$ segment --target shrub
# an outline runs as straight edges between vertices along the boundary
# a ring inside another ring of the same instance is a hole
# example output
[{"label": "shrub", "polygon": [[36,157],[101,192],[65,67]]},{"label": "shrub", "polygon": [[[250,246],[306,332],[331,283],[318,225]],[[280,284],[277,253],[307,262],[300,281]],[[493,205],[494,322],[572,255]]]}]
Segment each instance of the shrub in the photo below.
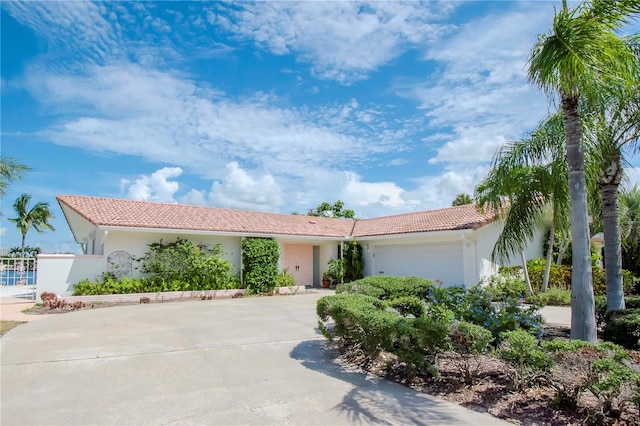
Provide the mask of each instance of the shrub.
[{"label": "shrub", "polygon": [[626,348],[636,350],[640,349],[640,309],[627,309],[623,310],[614,310],[607,313],[605,318],[606,324],[603,331],[603,339],[620,345]]},{"label": "shrub", "polygon": [[[175,242],[167,243],[162,242],[148,244],[149,250],[140,260],[142,273],[147,275],[155,285],[160,282],[184,282],[178,290],[195,290],[224,289],[237,287],[237,277],[230,262],[223,257],[224,253],[220,245],[209,246],[202,244],[197,245],[191,241],[178,238]],[[138,291],[128,291],[124,287],[137,284],[131,282],[126,282],[117,286],[119,291],[132,292]],[[117,281],[114,276],[112,280],[105,277],[103,284],[111,285]]]},{"label": "shrub", "polygon": [[460,362],[455,364],[457,369],[462,375],[463,379],[466,384],[472,384],[475,378],[478,374],[482,365],[481,358],[488,350],[490,343],[494,340],[490,331],[480,326],[462,321],[449,325],[449,334],[453,350],[460,355]]},{"label": "shrub", "polygon": [[[598,327],[604,327],[606,321],[607,305],[607,301],[606,296],[595,296],[595,314]],[[640,309],[640,296],[627,296],[624,298],[625,302],[625,309]]]},{"label": "shrub", "polygon": [[279,247],[277,242],[270,238],[245,238],[242,242],[243,280],[248,292],[257,294],[266,293],[273,291],[277,282],[279,253]]},{"label": "shrub", "polygon": [[[559,266],[552,263],[550,269],[548,289],[560,289],[569,290],[571,287],[571,267],[564,265]],[[531,283],[534,291],[539,291],[542,287],[545,268],[544,261],[542,264],[538,263],[528,263],[528,271]]]},{"label": "shrub", "polygon": [[425,305],[423,301],[414,296],[401,296],[386,302],[387,306],[397,310],[400,314],[404,316],[411,315],[416,318],[424,316],[425,312]]},{"label": "shrub", "polygon": [[399,326],[406,327],[406,331],[397,333],[394,343],[393,351],[398,357],[399,361],[404,362],[407,367],[407,372],[409,376],[416,372],[424,372],[434,377],[438,377],[437,359],[438,355],[449,348],[449,334],[447,325],[442,323],[432,322],[424,318],[417,318],[413,320],[406,320],[398,323]]},{"label": "shrub", "polygon": [[515,330],[506,332],[501,335],[502,342],[496,352],[498,356],[509,364],[512,368],[512,381],[515,388],[521,391],[525,389],[526,385],[540,373],[549,369],[552,365],[552,361],[548,354],[537,347],[537,339],[527,332],[522,330]]},{"label": "shrub", "polygon": [[509,298],[521,298],[527,295],[528,291],[521,270],[506,269],[502,269],[499,274],[491,276],[488,280],[484,280],[481,284],[485,291],[489,293],[493,301],[503,301]]},{"label": "shrub", "polygon": [[403,296],[414,296],[420,299],[427,299],[434,289],[433,281],[415,277],[385,276],[372,276],[351,282],[351,283],[339,285],[336,290],[336,293],[352,293],[367,294],[383,300],[394,299]]},{"label": "shrub", "polygon": [[562,289],[549,289],[548,291],[543,293],[541,292],[531,295],[526,298],[527,303],[532,304],[538,306],[545,306],[549,305],[556,306],[567,306],[571,304],[571,291]]}]

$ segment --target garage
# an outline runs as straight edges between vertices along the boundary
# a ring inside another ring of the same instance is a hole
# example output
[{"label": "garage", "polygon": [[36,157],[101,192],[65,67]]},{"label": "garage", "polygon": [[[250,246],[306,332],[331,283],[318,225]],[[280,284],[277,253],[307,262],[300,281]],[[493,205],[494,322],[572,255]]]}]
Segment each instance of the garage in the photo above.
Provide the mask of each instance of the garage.
[{"label": "garage", "polygon": [[462,242],[454,243],[447,243],[412,244],[392,245],[378,245],[375,249],[376,275],[401,276],[413,276],[442,281],[443,285],[462,285],[464,281],[464,267]]}]

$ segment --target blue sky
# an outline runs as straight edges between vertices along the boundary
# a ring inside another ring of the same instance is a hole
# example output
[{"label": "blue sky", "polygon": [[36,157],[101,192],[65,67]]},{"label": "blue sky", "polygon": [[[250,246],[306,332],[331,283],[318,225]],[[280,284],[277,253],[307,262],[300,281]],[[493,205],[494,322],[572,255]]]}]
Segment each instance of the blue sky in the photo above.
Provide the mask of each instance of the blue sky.
[{"label": "blue sky", "polygon": [[[186,2],[1,2],[1,116],[2,156],[12,156],[34,169],[12,186],[2,202],[1,247],[19,246],[21,237],[9,221],[13,201],[21,192],[31,193],[34,201],[50,202],[57,232],[28,233],[27,244],[51,252],[79,251],[54,196],[61,194],[103,196],[288,213],[306,211],[324,201],[342,200],[362,218],[449,206],[459,192],[473,193],[474,186],[486,175],[492,155],[502,143],[525,136],[554,106],[526,80],[526,60],[537,35],[549,29],[558,1],[472,1],[347,3],[338,1],[234,3]],[[632,182],[640,182],[640,161],[633,157],[629,172]]]}]

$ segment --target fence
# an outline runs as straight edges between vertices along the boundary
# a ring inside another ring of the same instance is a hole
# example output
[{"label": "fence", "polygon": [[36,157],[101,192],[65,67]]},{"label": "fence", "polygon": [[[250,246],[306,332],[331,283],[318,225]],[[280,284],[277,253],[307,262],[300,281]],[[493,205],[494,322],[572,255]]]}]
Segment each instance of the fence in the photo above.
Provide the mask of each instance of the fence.
[{"label": "fence", "polygon": [[5,297],[16,297],[27,298],[35,300],[36,290],[36,273],[37,263],[35,258],[0,258],[0,296]]}]

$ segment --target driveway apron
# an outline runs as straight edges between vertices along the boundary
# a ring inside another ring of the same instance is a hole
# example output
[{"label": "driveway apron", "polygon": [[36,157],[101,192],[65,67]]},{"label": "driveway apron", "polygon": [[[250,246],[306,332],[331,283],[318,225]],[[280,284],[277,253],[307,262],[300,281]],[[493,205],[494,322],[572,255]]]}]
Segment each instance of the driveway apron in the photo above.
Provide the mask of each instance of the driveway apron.
[{"label": "driveway apron", "polygon": [[1,394],[0,425],[116,425],[324,424],[415,424],[420,425],[449,424],[507,424],[485,413],[478,413],[418,392],[397,384],[350,369],[333,361],[336,355],[317,330],[315,304],[318,298],[328,293],[319,292],[294,296],[266,297],[135,305],[82,311],[52,316],[17,327],[1,338]]}]

